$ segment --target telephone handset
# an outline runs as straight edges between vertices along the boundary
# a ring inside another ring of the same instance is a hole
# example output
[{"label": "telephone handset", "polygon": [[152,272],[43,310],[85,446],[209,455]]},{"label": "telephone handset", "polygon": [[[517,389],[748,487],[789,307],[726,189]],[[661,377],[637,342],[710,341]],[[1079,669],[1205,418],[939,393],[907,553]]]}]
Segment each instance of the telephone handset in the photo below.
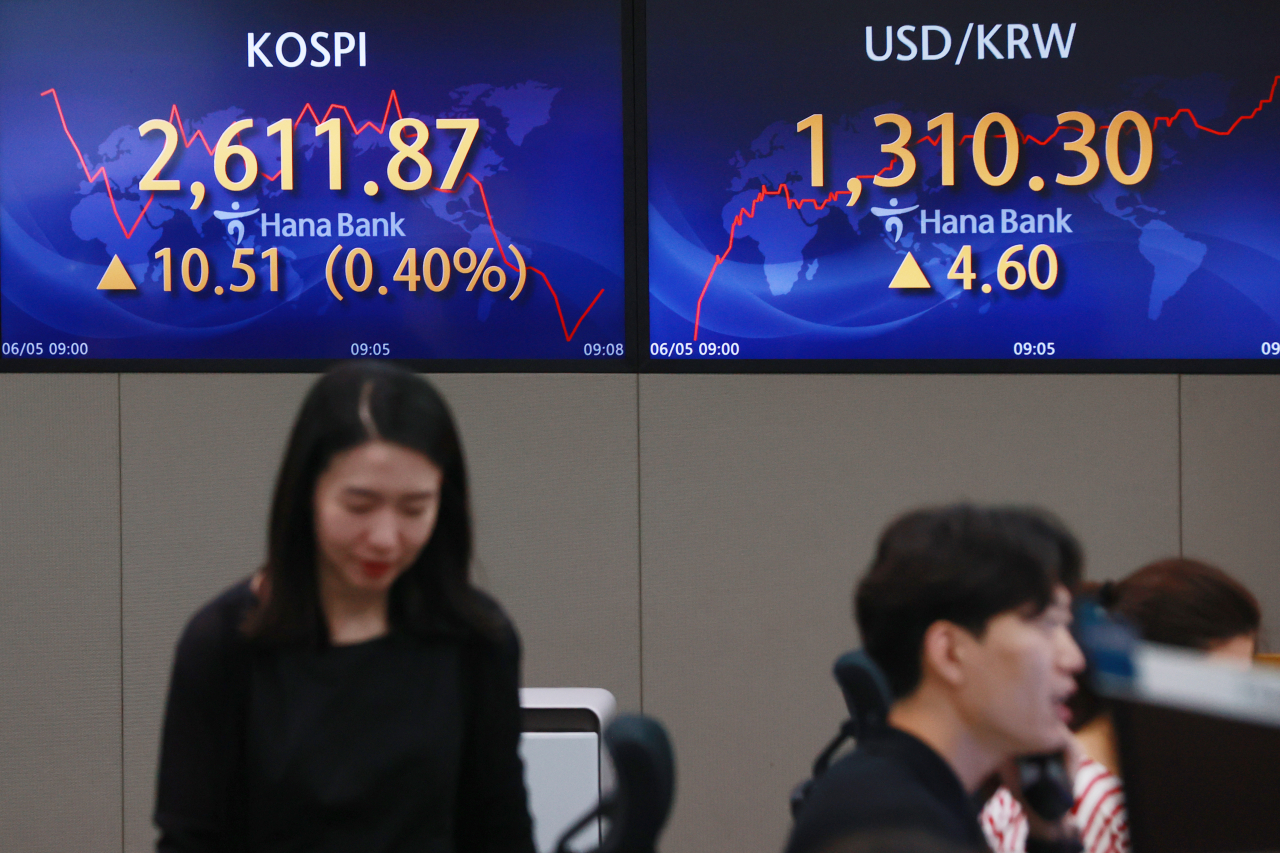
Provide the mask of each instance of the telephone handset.
[{"label": "telephone handset", "polygon": [[1030,808],[1046,821],[1055,822],[1061,819],[1074,805],[1074,795],[1062,755],[1055,753],[1046,755],[1030,756],[1019,759],[1016,763],[1023,799]]}]

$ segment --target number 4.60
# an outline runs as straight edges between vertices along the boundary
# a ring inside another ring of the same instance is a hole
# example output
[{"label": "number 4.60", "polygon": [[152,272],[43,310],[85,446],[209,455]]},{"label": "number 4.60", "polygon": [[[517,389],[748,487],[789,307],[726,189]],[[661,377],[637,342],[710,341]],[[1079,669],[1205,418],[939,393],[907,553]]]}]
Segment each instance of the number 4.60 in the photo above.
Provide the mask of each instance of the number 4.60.
[{"label": "number 4.60", "polygon": [[[1043,291],[1052,288],[1058,276],[1058,260],[1053,248],[1045,244],[1036,245],[1031,251],[1026,266],[1012,257],[1026,247],[1022,244],[1017,244],[1008,248],[1002,255],[997,266],[996,279],[1005,290],[1019,290],[1029,279],[1035,288]],[[963,245],[957,255],[946,278],[961,281],[965,290],[971,290],[978,274],[973,271],[973,254],[971,245]],[[985,294],[992,290],[988,283],[980,287]],[[1045,260],[1043,276],[1041,272],[1041,260]]]}]

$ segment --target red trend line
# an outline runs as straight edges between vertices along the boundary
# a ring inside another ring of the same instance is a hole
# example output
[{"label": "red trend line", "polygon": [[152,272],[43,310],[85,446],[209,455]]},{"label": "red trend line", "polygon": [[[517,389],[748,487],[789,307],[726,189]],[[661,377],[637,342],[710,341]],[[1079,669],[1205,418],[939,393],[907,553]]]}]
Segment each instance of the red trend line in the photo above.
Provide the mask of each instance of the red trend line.
[{"label": "red trend line", "polygon": [[[722,254],[717,255],[697,301],[694,328],[694,341],[698,339],[702,302],[718,268],[728,256],[734,245],[736,227],[742,223],[744,218],[754,218],[757,203],[769,196],[784,195],[788,209],[802,209],[806,203],[812,205],[815,210],[821,210],[838,196],[847,195],[849,191],[838,191],[829,193],[827,198],[820,203],[815,199],[793,199],[785,182],[771,192],[763,186],[751,204],[751,209],[741,208],[731,224],[728,247]],[[1218,136],[1227,136],[1234,132],[1243,121],[1255,118],[1264,106],[1273,102],[1280,82],[1280,75],[1276,75],[1267,97],[1260,100],[1255,108],[1249,113],[1238,117],[1225,131],[1202,125],[1190,108],[1179,108],[1172,116],[1155,116],[1152,121],[1153,129],[1163,122],[1166,127],[1171,127],[1173,122],[1185,114],[1196,128]],[[1076,130],[1060,124],[1044,141],[1019,131],[1019,138],[1022,144],[1029,142],[1045,147],[1063,129]],[[940,145],[941,133],[936,139],[926,134],[913,144],[917,146],[927,141],[936,147]],[[897,158],[893,158],[889,165],[876,174],[880,175],[896,166]],[[957,145],[973,140],[973,134],[963,135]],[[859,180],[871,179],[873,175],[856,175]],[[1099,129],[1107,129],[1110,125],[1101,125]],[[992,138],[1005,138],[1002,133]]]},{"label": "red trend line", "polygon": [[1226,131],[1217,130],[1200,124],[1191,110],[1186,108],[1181,108],[1175,112],[1173,116],[1167,117],[1156,117],[1153,121],[1153,126],[1162,121],[1171,128],[1172,122],[1184,114],[1190,118],[1194,126],[1201,130],[1220,136],[1231,135],[1242,121],[1254,119],[1261,110],[1263,106],[1273,102],[1277,87],[1280,83],[1280,74],[1274,78],[1269,95],[1260,101],[1253,111],[1236,119]]},{"label": "red trend line", "polygon": [[700,324],[700,316],[703,299],[718,267],[726,259],[734,246],[736,227],[742,224],[744,217],[754,218],[757,204],[768,196],[784,195],[788,209],[801,209],[806,202],[812,205],[815,211],[824,209],[830,202],[837,200],[839,196],[851,194],[847,190],[830,192],[824,201],[820,203],[815,199],[793,199],[788,187],[785,183],[779,185],[777,189],[770,191],[763,185],[752,203],[750,211],[741,207],[731,224],[728,247],[721,255],[717,255],[697,302],[694,330],[694,340],[697,341]]},{"label": "red trend line", "polygon": [[340,110],[346,115],[354,133],[358,135],[366,129],[373,128],[380,135],[384,133],[389,117],[392,105],[394,104],[398,118],[404,118],[396,91],[391,89],[381,125],[376,125],[371,121],[366,121],[364,125],[358,126],[347,107],[339,104],[331,104],[322,119],[317,118],[315,111],[309,102],[303,107],[294,123],[295,129],[299,126],[304,115],[310,111],[314,123],[318,125],[328,120],[330,115],[335,109]]},{"label": "red trend line", "polygon": [[[126,239],[130,239],[154,198],[154,192],[150,196],[132,227],[125,226],[119,213],[105,165],[91,174],[83,155],[68,126],[56,89],[51,88],[43,92],[41,96],[52,95],[65,134],[76,152],[87,179],[92,184],[101,176],[104,180],[113,211]],[[396,91],[391,89],[381,125],[368,121],[358,126],[345,105],[330,104],[321,120],[309,102],[303,107],[294,123],[295,130],[308,112],[317,126],[327,120],[335,110],[343,111],[356,136],[369,128],[381,135],[385,132],[393,104],[398,118],[404,118]],[[588,314],[604,293],[602,288],[581,315],[572,330],[568,329],[558,295],[544,272],[526,264],[526,269],[540,276],[553,297],[566,342],[571,341]],[[174,103],[169,114],[169,121],[177,125],[185,148],[189,149],[198,138],[210,157],[215,153],[200,130],[188,137],[178,106]],[[476,184],[479,190],[493,238],[504,263],[514,272],[519,268],[509,260],[499,240],[483,184],[469,172],[464,176]],[[279,179],[280,171],[273,175],[263,175],[265,180],[272,181]],[[452,193],[457,190],[439,190]]]},{"label": "red trend line", "polygon": [[[112,207],[126,239],[130,239],[154,197],[152,193],[131,229],[125,226],[119,213],[106,166],[99,167],[97,171],[91,174],[79,147],[69,129],[56,89],[51,88],[43,92],[41,96],[52,95],[65,133],[76,152],[89,183],[94,183],[99,176],[103,176]],[[309,112],[317,125],[328,119],[335,110],[340,110],[346,115],[354,133],[358,135],[369,128],[384,135],[393,104],[399,119],[403,116],[396,91],[391,89],[381,126],[368,121],[358,127],[347,107],[339,104],[330,104],[321,121],[309,102],[303,107],[294,123],[295,128],[300,124],[304,116]],[[169,121],[177,126],[185,148],[189,149],[198,138],[207,154],[213,156],[214,150],[200,129],[189,137],[177,105],[173,104],[169,116]],[[262,174],[265,181],[279,180],[280,171],[274,175]]]},{"label": "red trend line", "polygon": [[[553,298],[564,334],[566,342],[571,341],[583,321],[606,290],[602,288],[584,311],[571,331],[568,329],[557,293],[550,283],[548,277],[539,269],[526,265],[527,270],[537,273],[542,279]],[[482,183],[469,172],[464,176],[473,182],[479,189],[489,226],[496,246],[504,264],[514,271],[518,271],[518,266],[512,263],[507,256],[498,236],[486,194]],[[452,193],[458,190],[446,190],[440,189],[441,192]]]},{"label": "red trend line", "polygon": [[126,227],[120,215],[105,166],[101,166],[97,171],[91,174],[82,153],[69,130],[55,89],[50,89],[41,93],[41,97],[52,93],[63,128],[75,151],[88,181],[92,185],[100,175],[106,184],[111,206],[122,231],[125,235],[126,239],[130,239],[154,198],[154,194],[149,198],[139,214],[132,227]]}]

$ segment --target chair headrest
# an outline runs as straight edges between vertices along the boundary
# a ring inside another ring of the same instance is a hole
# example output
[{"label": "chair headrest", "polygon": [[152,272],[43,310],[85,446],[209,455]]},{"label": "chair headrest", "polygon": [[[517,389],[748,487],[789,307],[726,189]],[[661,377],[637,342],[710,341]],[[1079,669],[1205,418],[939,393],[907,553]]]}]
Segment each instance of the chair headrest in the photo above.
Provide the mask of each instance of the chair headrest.
[{"label": "chair headrest", "polygon": [[859,734],[865,734],[886,725],[889,708],[892,703],[892,694],[886,678],[878,666],[863,650],[847,652],[836,660],[833,669],[836,680],[842,691],[848,710]]},{"label": "chair headrest", "polygon": [[608,829],[599,849],[599,853],[653,853],[657,839],[670,813],[674,790],[674,757],[669,739],[661,724],[650,718],[637,715],[623,715],[615,719],[604,731],[604,742],[613,762],[617,780]]}]

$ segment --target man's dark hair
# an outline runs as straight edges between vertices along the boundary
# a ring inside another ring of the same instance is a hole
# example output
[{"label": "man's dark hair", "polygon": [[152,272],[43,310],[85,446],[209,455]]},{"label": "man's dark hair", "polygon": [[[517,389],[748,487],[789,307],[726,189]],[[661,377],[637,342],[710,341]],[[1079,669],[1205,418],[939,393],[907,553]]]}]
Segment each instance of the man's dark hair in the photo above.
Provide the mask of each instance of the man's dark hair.
[{"label": "man's dark hair", "polygon": [[1058,584],[1073,590],[1081,578],[1082,552],[1076,539],[1053,517],[1039,510],[1007,508],[985,509],[967,505],[913,511],[892,522],[881,535],[872,564],[855,591],[853,607],[865,650],[885,673],[896,700],[912,693],[920,682],[923,638],[930,625],[939,620],[954,622],[980,638],[992,616],[1023,608],[1029,616],[1040,613],[1050,604]]}]

